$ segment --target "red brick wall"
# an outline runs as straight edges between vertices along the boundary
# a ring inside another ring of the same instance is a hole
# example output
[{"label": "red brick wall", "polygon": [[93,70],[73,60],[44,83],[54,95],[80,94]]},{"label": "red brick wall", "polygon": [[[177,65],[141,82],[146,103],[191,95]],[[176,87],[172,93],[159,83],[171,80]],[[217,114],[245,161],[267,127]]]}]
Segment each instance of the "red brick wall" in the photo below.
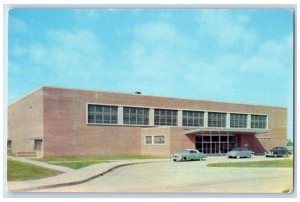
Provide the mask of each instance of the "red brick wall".
[{"label": "red brick wall", "polygon": [[81,91],[74,91],[49,88],[44,88],[44,116],[45,156],[59,156],[110,155],[119,155],[140,154],[141,144],[140,127],[110,126],[86,125],[86,103],[92,103],[105,102],[112,103],[113,99],[104,95],[100,94]]},{"label": "red brick wall", "polygon": [[39,89],[28,96],[27,96],[10,105],[8,108],[8,137],[12,142],[12,153],[21,152],[30,152],[34,151],[34,137],[43,137],[43,94],[42,89]]},{"label": "red brick wall", "polygon": [[[26,143],[22,139],[26,136],[38,135],[42,136],[44,133],[44,147],[46,156],[63,156],[86,155],[114,155],[141,154],[141,127],[127,126],[94,126],[86,124],[86,103],[99,103],[117,105],[126,105],[152,107],[158,108],[185,109],[216,111],[235,112],[259,114],[268,114],[269,119],[268,123],[271,132],[257,135],[266,139],[255,139],[266,149],[275,146],[285,146],[287,131],[287,108],[224,103],[183,99],[167,98],[129,94],[125,94],[67,89],[45,87],[41,89],[17,102],[9,107],[8,122],[9,136],[12,141],[13,151],[20,150],[31,150],[33,143]],[[171,144],[170,153],[181,149],[194,147],[194,136],[184,136],[181,127],[171,128]],[[14,118],[11,116],[15,112]],[[27,107],[32,106],[30,110]]]},{"label": "red brick wall", "polygon": [[[170,144],[171,144],[170,140],[170,136],[171,130],[170,132],[170,127],[158,127],[156,128],[147,128],[141,129],[141,154],[143,155],[162,156],[169,157],[170,155]],[[145,144],[145,136],[159,136],[161,135],[165,136],[165,144],[160,144],[162,145],[156,144],[158,145],[152,144]]]},{"label": "red brick wall", "polygon": [[[119,126],[115,127],[105,126],[94,126],[86,125],[86,103],[99,103],[121,105],[146,106],[160,108],[207,110],[216,111],[237,112],[259,114],[268,114],[268,124],[271,131],[263,136],[270,137],[270,139],[256,139],[264,148],[268,149],[273,146],[284,145],[286,140],[287,126],[286,120],[287,112],[286,108],[248,105],[224,103],[183,99],[166,98],[131,94],[125,94],[64,89],[48,88],[44,88],[44,110],[45,146],[46,150],[45,155],[90,155],[137,154],[141,154],[141,142],[140,127],[135,127]],[[193,138],[188,141],[182,140],[183,144],[188,143],[180,148],[191,147]],[[187,138],[179,134],[181,129],[173,129],[178,133],[177,138]],[[173,151],[176,146],[172,146],[171,150]]]},{"label": "red brick wall", "polygon": [[177,152],[179,152],[185,149],[191,149],[195,148],[195,135],[184,135],[184,129],[179,127],[174,127],[176,128],[171,128],[171,143],[170,152],[171,154]]}]

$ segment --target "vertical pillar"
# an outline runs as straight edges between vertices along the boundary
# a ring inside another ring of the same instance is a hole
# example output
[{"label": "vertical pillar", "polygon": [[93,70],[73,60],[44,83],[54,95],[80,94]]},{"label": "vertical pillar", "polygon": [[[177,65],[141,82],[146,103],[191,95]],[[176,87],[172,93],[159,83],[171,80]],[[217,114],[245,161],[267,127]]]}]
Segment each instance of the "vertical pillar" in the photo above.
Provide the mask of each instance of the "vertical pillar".
[{"label": "vertical pillar", "polygon": [[206,110],[204,113],[204,128],[207,128],[208,126],[208,113]]},{"label": "vertical pillar", "polygon": [[230,113],[226,113],[226,128],[230,128]]},{"label": "vertical pillar", "polygon": [[219,154],[221,154],[221,139],[220,130],[219,132],[219,141],[218,142],[219,148],[218,152],[219,150]]},{"label": "vertical pillar", "polygon": [[177,124],[177,126],[182,127],[183,119],[183,114],[182,110],[178,110]]},{"label": "vertical pillar", "polygon": [[266,117],[266,129],[268,129],[268,114]]},{"label": "vertical pillar", "polygon": [[251,127],[251,115],[249,114],[247,114],[247,128],[250,129]]},{"label": "vertical pillar", "polygon": [[226,132],[227,140],[227,153],[229,150],[229,143],[230,145],[229,138],[229,134],[230,133]]},{"label": "vertical pillar", "polygon": [[209,132],[210,142],[210,154],[212,154],[212,134],[211,133],[213,132]]},{"label": "vertical pillar", "polygon": [[123,106],[118,106],[118,125],[123,125]]},{"label": "vertical pillar", "polygon": [[149,124],[150,126],[154,126],[154,110],[155,109],[151,108],[149,110]]}]

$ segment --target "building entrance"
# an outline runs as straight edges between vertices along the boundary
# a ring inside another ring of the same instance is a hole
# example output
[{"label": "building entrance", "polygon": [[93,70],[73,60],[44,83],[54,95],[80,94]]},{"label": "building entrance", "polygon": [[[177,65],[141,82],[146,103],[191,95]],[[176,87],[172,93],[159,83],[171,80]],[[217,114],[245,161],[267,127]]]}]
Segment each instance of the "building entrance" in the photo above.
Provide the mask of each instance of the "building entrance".
[{"label": "building entrance", "polygon": [[231,133],[227,132],[204,132],[196,135],[196,149],[204,153],[214,155],[220,155],[225,154],[232,149],[237,146],[237,139],[235,135]]}]

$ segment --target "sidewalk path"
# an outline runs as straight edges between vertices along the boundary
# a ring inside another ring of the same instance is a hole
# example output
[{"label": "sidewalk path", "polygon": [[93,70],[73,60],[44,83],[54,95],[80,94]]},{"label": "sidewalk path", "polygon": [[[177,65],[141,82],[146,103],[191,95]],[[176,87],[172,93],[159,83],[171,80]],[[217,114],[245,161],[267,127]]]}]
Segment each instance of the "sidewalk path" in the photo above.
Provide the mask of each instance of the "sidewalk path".
[{"label": "sidewalk path", "polygon": [[49,164],[45,162],[42,162],[33,160],[26,158],[20,157],[16,157],[8,156],[8,159],[14,160],[26,163],[32,164],[38,166],[44,167],[46,168],[55,170],[63,172],[69,172],[75,170],[67,167],[55,165]]},{"label": "sidewalk path", "polygon": [[143,160],[123,160],[116,162],[104,163],[96,164],[89,166],[76,170],[72,170],[62,174],[55,176],[41,179],[24,181],[7,181],[7,187],[9,192],[20,192],[33,191],[41,189],[53,188],[57,187],[61,187],[80,184],[89,181],[105,174],[116,168],[124,166],[136,164],[153,162],[170,161],[169,159],[147,159]]}]

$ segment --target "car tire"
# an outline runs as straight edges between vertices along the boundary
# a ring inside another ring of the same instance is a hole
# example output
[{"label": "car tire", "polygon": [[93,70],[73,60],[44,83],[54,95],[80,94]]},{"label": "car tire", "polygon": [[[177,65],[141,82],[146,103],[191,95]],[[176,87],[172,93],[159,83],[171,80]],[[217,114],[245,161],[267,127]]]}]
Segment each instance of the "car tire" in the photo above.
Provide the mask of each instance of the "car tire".
[{"label": "car tire", "polygon": [[239,159],[240,159],[240,155],[237,155],[236,158]]},{"label": "car tire", "polygon": [[186,157],[183,157],[182,160],[185,161],[187,160]]},{"label": "car tire", "polygon": [[254,158],[254,154],[252,154],[251,153],[250,158]]},{"label": "car tire", "polygon": [[176,159],[173,159],[174,162],[176,162]]}]

